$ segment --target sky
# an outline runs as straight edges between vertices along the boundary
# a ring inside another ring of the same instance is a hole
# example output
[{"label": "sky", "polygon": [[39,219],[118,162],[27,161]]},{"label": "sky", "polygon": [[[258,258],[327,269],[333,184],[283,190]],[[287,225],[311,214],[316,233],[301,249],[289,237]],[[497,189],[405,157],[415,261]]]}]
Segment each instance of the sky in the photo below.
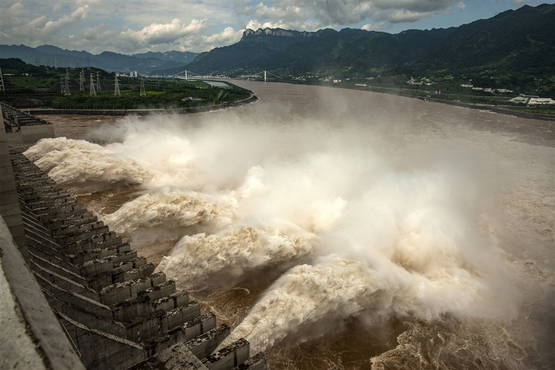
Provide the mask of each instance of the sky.
[{"label": "sky", "polygon": [[85,50],[95,53],[110,51],[125,53],[174,50],[199,52],[234,43],[240,39],[244,30],[271,27],[311,31],[326,28],[342,29],[347,27],[396,33],[408,29],[425,29],[455,26],[492,16],[503,11],[527,5],[534,6],[555,1],[495,0],[47,0],[46,0],[0,0],[0,44],[24,44],[30,46],[48,44],[75,50]]}]

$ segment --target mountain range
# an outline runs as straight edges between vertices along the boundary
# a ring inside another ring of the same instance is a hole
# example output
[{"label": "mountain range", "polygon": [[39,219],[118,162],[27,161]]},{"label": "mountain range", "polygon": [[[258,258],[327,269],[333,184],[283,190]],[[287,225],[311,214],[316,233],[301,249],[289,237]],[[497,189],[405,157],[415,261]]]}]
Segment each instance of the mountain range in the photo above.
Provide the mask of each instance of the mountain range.
[{"label": "mountain range", "polygon": [[51,45],[44,45],[33,48],[23,45],[0,45],[0,58],[17,58],[22,60],[27,63],[35,65],[47,65],[61,67],[94,67],[113,72],[122,72],[137,71],[141,73],[151,73],[159,69],[178,68],[191,62],[197,55],[197,53],[176,51],[162,52],[150,52],[132,55],[128,55],[106,51],[99,54],[94,54],[84,51],[67,50]]},{"label": "mountain range", "polygon": [[65,50],[48,44],[34,48],[21,45],[0,45],[0,58],[18,58],[33,65],[56,65],[60,67],[80,67],[91,66],[109,71],[172,74],[188,69],[197,74],[224,74],[232,76],[269,71],[282,76],[309,74],[323,76],[350,77],[397,76],[400,82],[408,76],[422,76],[471,81],[482,86],[516,88],[520,91],[541,92],[555,96],[555,4],[544,4],[534,7],[527,5],[515,10],[506,11],[490,18],[451,28],[424,30],[408,30],[396,34],[347,28],[339,31],[330,29],[308,32],[271,28],[245,31],[240,41],[230,46],[220,47],[201,54],[180,51],[156,52],[128,55],[111,52],[94,54],[84,51]]},{"label": "mountain range", "polygon": [[326,29],[315,32],[303,32],[280,29],[270,29],[246,30],[241,40],[233,45],[217,48],[199,55],[186,67],[196,73],[220,73],[234,75],[270,70],[280,74],[318,73],[339,76],[413,75],[454,74],[475,80],[486,79],[489,85],[513,86],[518,85],[531,87],[539,83],[555,85],[555,5],[544,4],[535,7],[527,6],[501,13],[491,18],[477,21],[457,27],[427,30],[409,30],[396,34],[356,29],[344,29],[340,31]]}]

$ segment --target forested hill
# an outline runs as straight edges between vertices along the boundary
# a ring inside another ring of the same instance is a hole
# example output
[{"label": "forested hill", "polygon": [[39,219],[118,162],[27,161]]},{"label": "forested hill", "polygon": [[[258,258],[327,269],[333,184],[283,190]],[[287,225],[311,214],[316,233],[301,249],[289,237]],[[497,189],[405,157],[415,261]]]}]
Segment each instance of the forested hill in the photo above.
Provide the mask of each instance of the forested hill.
[{"label": "forested hill", "polygon": [[188,67],[192,70],[199,73],[215,73],[238,74],[256,72],[266,69],[280,73],[298,73],[313,72],[349,75],[372,75],[388,73],[425,75],[437,71],[467,75],[476,79],[489,78],[495,83],[512,86],[542,82],[544,86],[555,85],[555,5],[544,4],[536,7],[524,6],[516,10],[509,10],[491,18],[452,28],[427,30],[410,30],[395,34],[355,29],[345,29],[338,31],[327,29],[314,32],[302,32],[279,29],[246,30],[240,41],[233,45],[216,49],[198,56]]}]

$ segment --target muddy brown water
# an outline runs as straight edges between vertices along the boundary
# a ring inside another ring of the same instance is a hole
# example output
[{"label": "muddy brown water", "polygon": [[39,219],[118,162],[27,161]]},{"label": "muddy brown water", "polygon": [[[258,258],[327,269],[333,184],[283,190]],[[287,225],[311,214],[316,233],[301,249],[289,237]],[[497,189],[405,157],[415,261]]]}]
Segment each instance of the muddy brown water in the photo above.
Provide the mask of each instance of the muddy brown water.
[{"label": "muddy brown water", "polygon": [[[505,199],[504,210],[499,221],[507,225],[511,232],[498,237],[508,257],[521,272],[527,289],[519,318],[510,323],[463,323],[448,317],[444,321],[425,323],[403,319],[367,324],[363,317],[313,326],[286,338],[266,353],[272,369],[363,369],[371,367],[371,357],[378,356],[373,367],[380,369],[490,369],[548,369],[553,363],[555,309],[553,268],[555,259],[555,122],[529,119],[375,93],[300,85],[238,81],[239,85],[254,91],[260,99],[255,103],[218,112],[193,114],[191,118],[208,114],[224,117],[228,114],[247,115],[255,112],[262,119],[270,116],[285,123],[301,118],[336,120],[340,122],[346,117],[355,115],[361,123],[380,122],[394,130],[405,130],[410,133],[432,130],[441,136],[466,135],[471,145],[500,154],[518,180]],[[232,289],[218,289],[193,292],[206,308],[215,311],[220,321],[236,326],[273,282],[259,276],[247,276]],[[88,139],[90,130],[117,122],[118,118],[108,116],[46,115],[41,117],[54,124],[56,135],[79,139]],[[100,215],[110,213],[142,193],[140,188],[115,188],[100,193],[81,195],[78,199]],[[139,252],[155,264],[170,252],[175,240],[140,247]],[[500,140],[479,140],[486,135],[495,136]],[[399,129],[397,122],[409,122]]]}]

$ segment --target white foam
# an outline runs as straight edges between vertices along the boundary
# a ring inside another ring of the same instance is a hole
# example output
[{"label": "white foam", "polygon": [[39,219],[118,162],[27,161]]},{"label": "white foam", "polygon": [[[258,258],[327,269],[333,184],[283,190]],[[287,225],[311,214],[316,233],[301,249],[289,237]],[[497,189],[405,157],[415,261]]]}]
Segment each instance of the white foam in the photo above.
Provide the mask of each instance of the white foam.
[{"label": "white foam", "polygon": [[170,190],[165,190],[160,192],[145,194],[125,204],[115,212],[103,217],[103,221],[107,223],[113,231],[121,233],[129,233],[139,229],[152,228],[184,228],[203,223],[212,223],[216,225],[225,225],[231,223],[233,215],[233,204],[226,199],[196,193]]},{"label": "white foam", "polygon": [[247,271],[262,267],[287,263],[299,258],[310,255],[314,248],[314,236],[295,227],[283,225],[279,228],[244,226],[234,227],[212,235],[198,234],[191,236],[186,236],[180,240],[169,256],[163,258],[158,268],[183,287],[191,288],[202,286],[209,279],[219,278],[225,280],[224,275],[231,279],[240,277]]}]

